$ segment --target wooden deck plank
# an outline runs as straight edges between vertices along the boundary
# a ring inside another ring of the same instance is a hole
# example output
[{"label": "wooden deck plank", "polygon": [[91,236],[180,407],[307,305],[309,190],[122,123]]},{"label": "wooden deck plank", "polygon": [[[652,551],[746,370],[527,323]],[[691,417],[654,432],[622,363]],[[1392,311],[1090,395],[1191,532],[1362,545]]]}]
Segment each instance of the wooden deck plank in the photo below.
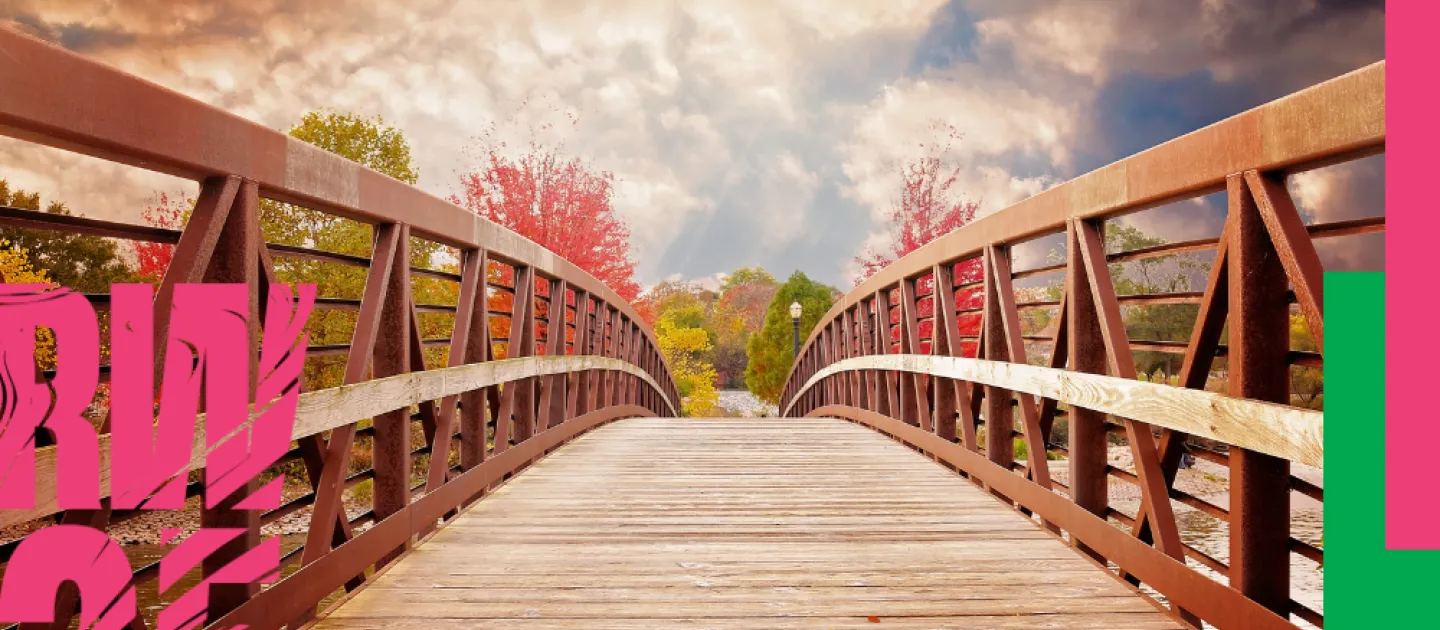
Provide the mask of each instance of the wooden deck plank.
[{"label": "wooden deck plank", "polygon": [[316,624],[320,628],[467,628],[576,629],[667,628],[755,629],[921,628],[1094,628],[1147,630],[1180,628],[1172,619],[1025,518],[937,464],[869,430],[843,421],[819,419],[632,419],[602,427],[555,452],[483,500]]}]

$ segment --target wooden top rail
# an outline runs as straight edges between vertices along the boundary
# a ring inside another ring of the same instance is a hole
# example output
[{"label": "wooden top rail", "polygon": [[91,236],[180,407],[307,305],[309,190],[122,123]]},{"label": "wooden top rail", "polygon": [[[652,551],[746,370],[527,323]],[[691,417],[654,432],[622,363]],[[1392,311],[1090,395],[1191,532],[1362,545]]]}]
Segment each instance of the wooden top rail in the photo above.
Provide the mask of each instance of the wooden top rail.
[{"label": "wooden top rail", "polygon": [[[565,279],[572,288],[584,290],[617,308],[630,321],[640,323],[644,336],[654,346],[654,335],[631,305],[594,277],[532,241],[449,202],[278,131],[13,30],[0,28],[0,129],[0,134],[198,181],[217,176],[235,176],[257,183],[261,196],[368,223],[403,222],[425,239],[461,248],[483,247],[492,260],[532,267],[546,276]],[[667,392],[673,405],[678,401],[673,392]]]},{"label": "wooden top rail", "polygon": [[[1385,64],[1384,60],[1219,122],[1070,180],[987,216],[926,245],[886,267],[845,295],[818,321],[825,323],[899,280],[929,274],[934,264],[957,262],[978,255],[986,245],[1024,239],[1065,230],[1067,219],[1115,216],[1221,190],[1228,175],[1249,170],[1298,172],[1384,151],[1385,137]],[[807,353],[822,329],[815,329],[802,347],[801,355]]]},{"label": "wooden top rail", "polygon": [[1161,384],[1038,366],[970,358],[908,354],[858,357],[839,361],[820,370],[800,388],[800,395],[831,375],[862,370],[888,370],[924,374],[982,384],[1038,396],[1214,440],[1314,466],[1323,466],[1323,416],[1320,412]]},{"label": "wooden top rail", "polygon": [[[659,393],[664,390],[639,366],[618,359],[594,356],[536,356],[486,362],[392,376],[300,394],[291,440],[298,440],[388,412],[408,408],[423,401],[435,400],[525,378],[594,370],[631,374]],[[57,501],[57,445],[36,449],[36,506],[30,510],[0,510],[0,528],[61,512]],[[197,415],[192,457],[185,471],[204,469],[207,454],[241,433],[248,433],[249,423],[242,425],[211,447],[207,447],[204,413]],[[99,436],[100,468],[100,498],[110,497],[110,472],[109,459],[111,435],[107,433]],[[264,409],[260,408],[252,411],[252,422]],[[678,415],[677,410],[667,402],[671,415]]]}]

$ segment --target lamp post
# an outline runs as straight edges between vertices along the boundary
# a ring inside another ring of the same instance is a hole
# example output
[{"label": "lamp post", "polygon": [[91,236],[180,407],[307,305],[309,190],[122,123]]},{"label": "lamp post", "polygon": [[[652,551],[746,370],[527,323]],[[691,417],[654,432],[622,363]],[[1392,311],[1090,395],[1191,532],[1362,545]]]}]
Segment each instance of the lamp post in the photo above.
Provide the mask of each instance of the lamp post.
[{"label": "lamp post", "polygon": [[798,353],[800,341],[799,332],[799,324],[802,313],[802,306],[797,300],[790,305],[790,313],[792,320],[794,334],[793,351],[792,358],[798,358]]}]

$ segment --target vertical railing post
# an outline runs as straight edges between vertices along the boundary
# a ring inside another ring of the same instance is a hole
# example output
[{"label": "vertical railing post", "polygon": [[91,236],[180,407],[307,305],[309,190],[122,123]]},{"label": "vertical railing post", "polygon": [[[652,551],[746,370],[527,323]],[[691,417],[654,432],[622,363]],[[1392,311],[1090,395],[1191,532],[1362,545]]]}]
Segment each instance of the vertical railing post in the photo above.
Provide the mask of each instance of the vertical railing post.
[{"label": "vertical railing post", "polygon": [[[873,311],[869,300],[862,299],[857,301],[857,309],[856,316],[859,332],[860,354],[864,356],[874,355]],[[861,375],[862,397],[861,395],[862,407],[870,411],[877,411],[878,407],[877,399],[876,374],[874,370],[864,370]]]},{"label": "vertical railing post", "polygon": [[[537,275],[533,267],[527,266],[525,276],[526,284],[524,300],[516,303],[522,308],[522,317],[512,319],[512,331],[519,325],[522,332],[518,353],[512,345],[509,357],[528,357],[537,355],[537,323],[535,319],[537,298],[536,289]],[[522,379],[515,383],[516,394],[514,400],[514,434],[516,445],[534,436],[536,421],[537,377]],[[517,272],[517,283],[520,276]]]},{"label": "vertical railing post", "polygon": [[[987,384],[984,388],[985,394],[984,419],[986,435],[986,452],[989,459],[1007,470],[1011,469],[1014,461],[1013,416],[1008,393]],[[984,325],[985,359],[993,361],[1008,361],[1004,327],[1000,312],[1000,298],[994,279],[994,263],[991,249],[987,249],[983,258],[984,274]]]},{"label": "vertical railing post", "polygon": [[[618,359],[623,359],[625,350],[626,324],[626,318],[618,307],[612,310],[611,341],[611,357]],[[625,376],[623,372],[612,372],[607,401],[607,406],[618,406],[621,402],[621,393],[625,383]]]},{"label": "vertical railing post", "polygon": [[[963,344],[959,334],[957,309],[954,298],[953,264],[936,264],[932,271],[934,280],[933,293],[934,306],[932,344],[932,354],[961,357]],[[947,380],[938,384],[934,389],[937,435],[953,442],[957,433],[957,425],[966,447],[972,450],[976,449],[976,434],[974,418],[971,408],[968,385],[957,381]]]},{"label": "vertical railing post", "polygon": [[[484,276],[483,255],[474,249],[462,253],[461,279],[447,360],[448,368],[465,365],[470,345],[481,344],[480,340],[472,337],[477,294],[483,294]],[[452,436],[456,422],[458,396],[449,396],[441,400],[431,445],[431,452],[426,478],[425,490],[427,494],[439,489],[446,482],[450,467],[449,458]],[[418,352],[423,352],[423,346],[415,342],[412,346]],[[418,336],[418,317],[415,321],[415,329]],[[462,429],[462,452],[464,438]],[[423,354],[420,362],[423,367]]]},{"label": "vertical railing post", "polygon": [[[604,338],[604,355],[611,358],[618,358],[620,335],[620,322],[621,314],[619,310],[606,304],[608,334]],[[601,398],[603,407],[609,407],[615,404],[618,389],[619,373],[606,370],[602,387]]]},{"label": "vertical railing post", "polygon": [[[465,256],[473,260],[479,275],[469,327],[468,342],[464,348],[464,364],[470,364],[490,361],[494,359],[490,323],[488,273],[488,253],[484,248],[467,251]],[[487,448],[489,420],[492,412],[489,402],[490,387],[465,392],[461,396],[461,465],[463,470],[468,470],[484,462]]]},{"label": "vertical railing post", "polygon": [[[638,363],[645,374],[653,376],[653,366],[651,362],[650,345],[648,340],[642,332],[639,338],[639,356]],[[648,385],[645,385],[643,379],[637,378],[637,399],[636,404],[649,410],[650,406],[650,389]]]},{"label": "vertical railing post", "polygon": [[[647,371],[658,386],[663,380],[661,376],[661,366],[658,354],[654,347],[653,343],[647,340],[646,345]],[[646,393],[645,398],[646,407],[658,415],[663,415],[658,398],[659,392],[648,386],[641,388]]]},{"label": "vertical railing post", "polygon": [[[627,355],[627,362],[636,365],[641,364],[641,352],[640,343],[643,338],[639,324],[632,321],[628,324],[629,332],[629,343]],[[634,404],[638,402],[639,392],[641,382],[637,375],[629,375],[626,380],[625,403]]]},{"label": "vertical railing post", "polygon": [[[855,356],[854,337],[854,329],[850,324],[850,309],[845,309],[835,321],[835,325],[840,329],[840,360],[846,360]],[[845,398],[845,403],[852,407],[860,406],[860,384],[854,371],[849,371],[841,376],[840,386],[844,388]]]},{"label": "vertical railing post", "polygon": [[[314,454],[318,457],[319,480],[313,483],[316,498],[300,566],[307,566],[330,552],[335,544],[349,538],[349,520],[343,508],[343,493],[358,423],[351,423],[334,429],[322,452]],[[396,252],[400,247],[401,225],[390,223],[374,227],[374,247],[347,360],[343,383],[348,385],[362,381],[370,367],[380,332],[381,311],[386,301],[391,275],[408,273],[408,264],[396,269]],[[311,607],[297,622],[302,622],[315,616]],[[347,587],[358,586],[364,576],[357,576]]]},{"label": "vertical railing post", "polygon": [[[552,358],[563,357],[565,353],[566,321],[566,303],[567,283],[562,279],[549,280],[549,298],[547,316],[546,356]],[[538,431],[543,431],[559,424],[564,416],[566,375],[562,373],[542,378],[540,383],[539,422]]]},{"label": "vertical railing post", "polygon": [[[890,342],[892,334],[889,299],[889,290],[881,289],[874,294],[873,301],[875,322],[873,327],[875,340],[874,353],[878,355],[890,354]],[[876,412],[882,415],[892,417],[895,412],[895,398],[894,373],[888,370],[878,370],[876,374]]]},{"label": "vertical railing post", "polygon": [[[602,300],[599,304],[596,313],[594,344],[594,354],[604,357],[611,357],[608,331],[612,319],[610,306]],[[589,393],[590,401],[588,408],[592,411],[608,406],[608,399],[610,372],[605,370],[597,370],[593,375],[593,382],[594,386]]]},{"label": "vertical railing post", "polygon": [[[819,363],[816,369],[823,369],[834,362],[834,350],[832,328],[828,325],[820,328],[820,334],[816,339],[816,347],[818,351]],[[834,390],[834,378],[824,378],[820,383],[822,395],[822,404],[831,404],[835,401]]]},{"label": "vertical railing post", "polygon": [[[616,315],[617,324],[614,332],[615,341],[615,358],[624,361],[628,358],[630,339],[630,327],[628,318],[617,308]],[[620,405],[625,403],[625,398],[629,385],[629,374],[618,371],[614,373],[615,377],[611,401],[611,405]]]},{"label": "vertical railing post", "polygon": [[[381,521],[409,505],[411,480],[411,411],[407,408],[382,414],[374,418],[372,465],[374,472],[372,500],[376,521]],[[373,363],[373,378],[381,378],[410,372],[411,362],[411,288],[408,226],[401,223],[385,299],[381,310],[380,333],[376,341]],[[409,546],[408,542],[386,553],[376,565],[385,566],[396,558]]]},{"label": "vertical railing post", "polygon": [[[927,432],[933,432],[926,385],[924,379],[918,374],[907,372],[901,372],[902,419],[907,423],[918,427]],[[900,354],[919,354],[921,346],[917,291],[917,278],[905,278],[900,281],[901,334],[900,343]]]},{"label": "vertical railing post", "polygon": [[[1067,226],[1067,263],[1065,280],[1067,333],[1069,369],[1074,372],[1104,374],[1108,368],[1094,293],[1087,279],[1077,227],[1072,221]],[[1101,518],[1106,518],[1108,507],[1107,421],[1104,413],[1071,404],[1069,411],[1069,481],[1072,500],[1082,508]],[[1078,541],[1074,541],[1076,548],[1100,560],[1099,554]]]},{"label": "vertical railing post", "polygon": [[[816,354],[814,346],[806,349],[802,349],[800,357],[801,361],[802,371],[804,381],[808,381],[811,376],[814,372],[814,365]],[[805,407],[801,412],[808,413],[813,406],[814,402],[818,396],[818,388],[812,388],[803,395]]]},{"label": "vertical railing post", "polygon": [[[864,302],[860,300],[851,311],[847,311],[847,315],[851,318],[851,329],[855,345],[855,356],[868,356],[867,347],[866,328],[864,324],[866,320]],[[870,397],[872,393],[870,383],[870,373],[867,369],[855,372],[855,384],[856,390],[855,405],[862,409],[871,409]]]},{"label": "vertical railing post", "polygon": [[[590,322],[593,312],[589,292],[576,290],[575,335],[573,346],[573,355],[579,357],[592,354],[591,344],[592,334],[592,326]],[[591,370],[581,370],[572,374],[567,403],[567,414],[571,419],[589,412],[589,399]]]},{"label": "vertical railing post", "polygon": [[[517,444],[529,437],[534,414],[533,391],[533,379],[526,378],[512,381],[503,385],[495,435],[494,451],[497,455],[509,448],[512,436]],[[516,266],[513,275],[514,290],[506,359],[530,356],[534,353],[534,270],[528,266]]]},{"label": "vertical railing post", "polygon": [[[835,361],[839,362],[857,356],[852,345],[850,320],[847,311],[843,311],[834,318],[831,324],[834,334]],[[858,389],[856,385],[856,373],[851,371],[835,373],[837,401],[841,404],[854,407],[858,405]]]},{"label": "vertical railing post", "polygon": [[[203,283],[240,283],[246,285],[248,294],[249,370],[249,397],[253,399],[257,382],[258,357],[256,353],[261,328],[260,305],[265,298],[259,295],[261,263],[260,250],[265,246],[260,231],[258,207],[258,187],[254,182],[246,181],[240,184],[232,207],[225,217],[219,238],[203,277]],[[260,510],[235,509],[237,503],[259,489],[259,479],[251,479],[241,488],[213,508],[202,509],[201,526],[245,529],[245,533],[202,560],[202,574],[208,576],[213,575],[260,543]],[[210,584],[207,618],[213,622],[240,605],[259,592],[259,584],[217,584]],[[170,312],[160,314],[164,321],[169,322]]]},{"label": "vertical railing post", "polygon": [[[1232,396],[1289,404],[1288,324],[1287,276],[1252,194],[1241,175],[1231,175],[1227,182],[1230,215],[1229,272],[1229,296],[1228,393]],[[1235,589],[1281,615],[1289,615],[1290,464],[1287,460],[1241,448],[1230,448],[1230,584]]]}]

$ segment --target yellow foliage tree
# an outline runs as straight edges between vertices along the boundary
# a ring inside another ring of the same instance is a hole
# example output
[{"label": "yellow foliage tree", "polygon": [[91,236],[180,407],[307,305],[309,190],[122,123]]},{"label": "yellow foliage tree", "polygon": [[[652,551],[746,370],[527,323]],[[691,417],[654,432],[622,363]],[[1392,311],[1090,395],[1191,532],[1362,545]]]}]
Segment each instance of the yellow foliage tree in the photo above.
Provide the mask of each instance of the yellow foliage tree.
[{"label": "yellow foliage tree", "polygon": [[[0,283],[13,284],[54,284],[43,269],[36,269],[31,265],[27,250],[12,246],[8,240],[0,240]],[[55,348],[53,331],[40,326],[37,330],[36,360],[41,368],[53,368],[55,364]]]},{"label": "yellow foliage tree", "polygon": [[[1323,411],[1323,373],[1321,369],[1303,366],[1293,366],[1291,370],[1291,389],[1300,406]],[[1292,350],[1313,352],[1319,350],[1305,319],[1300,313],[1292,313],[1290,317],[1290,346]]]},{"label": "yellow foliage tree", "polygon": [[[288,132],[291,136],[412,185],[419,179],[403,132],[386,124],[382,118],[367,118],[342,111],[309,112]],[[295,246],[368,258],[373,246],[373,228],[368,224],[285,203],[264,199],[260,200],[261,230],[268,243]],[[327,261],[275,256],[275,275],[280,282],[316,284],[319,298],[361,299],[368,269]],[[306,325],[312,347],[350,343],[359,313],[353,310],[315,309]],[[306,364],[303,381],[306,391],[341,385],[346,358],[341,354],[310,358]],[[414,237],[410,238],[410,265],[458,273],[455,251],[446,252],[436,243]],[[417,304],[453,306],[458,302],[458,284],[431,277],[413,277],[413,297]],[[161,194],[158,208],[146,218],[164,227],[179,227],[188,221],[195,200],[176,198],[172,202]],[[449,337],[455,316],[444,312],[420,312],[419,317],[422,336],[429,339]],[[447,359],[447,347],[426,348],[426,363],[430,368],[443,366]],[[158,258],[158,272],[151,274],[150,280],[157,283],[169,259],[168,251]]]},{"label": "yellow foliage tree", "polygon": [[703,359],[712,349],[708,331],[700,327],[686,325],[683,308],[662,313],[655,328],[658,344],[662,353],[670,364],[674,379],[682,397],[682,413],[686,416],[702,416],[711,412],[718,404],[718,392],[715,386],[717,375],[713,364]]}]

